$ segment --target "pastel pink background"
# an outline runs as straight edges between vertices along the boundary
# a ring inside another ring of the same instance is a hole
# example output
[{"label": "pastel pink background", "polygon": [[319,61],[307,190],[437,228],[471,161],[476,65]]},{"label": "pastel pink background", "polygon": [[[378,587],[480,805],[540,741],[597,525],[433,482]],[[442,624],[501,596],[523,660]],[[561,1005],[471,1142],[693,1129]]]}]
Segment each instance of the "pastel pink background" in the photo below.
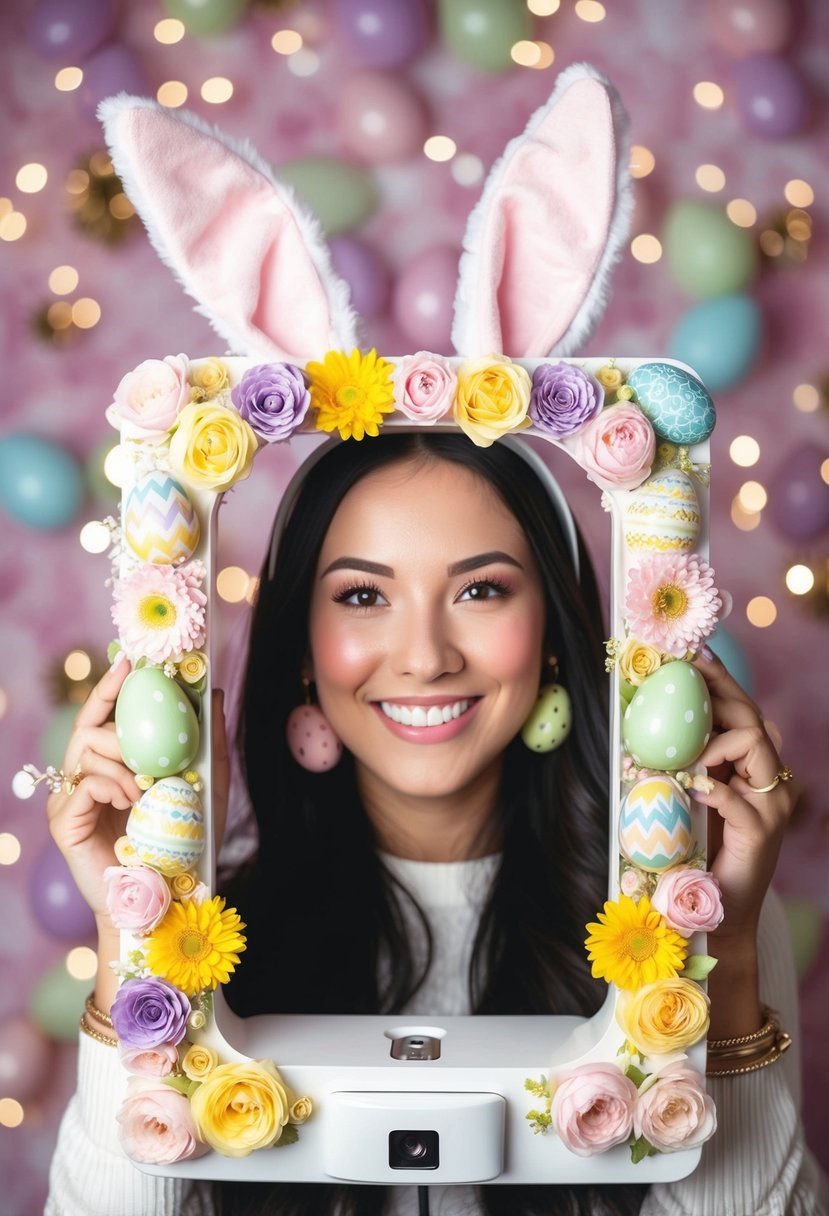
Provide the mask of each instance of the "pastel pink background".
[{"label": "pastel pink background", "polygon": [[[827,377],[829,141],[829,7],[816,0],[796,5],[795,31],[784,53],[806,80],[812,104],[810,124],[798,137],[776,142],[745,135],[729,100],[720,112],[703,111],[692,100],[692,86],[701,79],[727,83],[731,58],[715,44],[701,4],[668,5],[660,0],[609,0],[607,20],[590,26],[574,16],[572,0],[563,0],[561,12],[535,26],[557,51],[554,68],[483,77],[437,42],[403,73],[427,100],[433,132],[446,133],[488,166],[550,90],[556,69],[586,58],[613,78],[631,114],[633,141],[653,149],[657,168],[640,190],[640,230],[659,232],[665,206],[676,199],[706,197],[694,182],[698,164],[717,163],[728,177],[723,196],[751,199],[763,220],[785,209],[783,186],[792,177],[803,177],[815,188],[814,235],[805,265],[766,264],[750,292],[762,307],[767,333],[760,361],[738,386],[718,396],[719,423],[713,439],[712,562],[735,601],[727,628],[747,658],[755,697],[784,734],[783,756],[804,783],[804,796],[784,849],[776,881],[782,894],[804,902],[812,923],[828,917],[827,624],[785,590],[782,574],[795,559],[826,566],[827,536],[799,547],[776,532],[766,518],[753,533],[739,532],[730,521],[730,501],[748,476],[769,485],[799,441],[827,444],[827,410],[803,414],[792,406],[793,387]],[[0,343],[2,435],[23,429],[53,439],[83,461],[110,433],[103,412],[121,375],[143,359],[172,353],[221,354],[224,347],[186,300],[141,233],[117,250],[105,247],[76,232],[66,212],[63,182],[76,160],[102,146],[97,124],[78,114],[75,97],[53,89],[54,68],[28,48],[23,31],[26,3],[5,3],[0,20],[0,76],[3,104],[0,192],[14,198],[30,220],[24,239],[0,246],[4,299]],[[51,534],[34,532],[3,515],[0,536],[0,598],[4,664],[0,686],[9,699],[2,725],[0,829],[20,838],[22,859],[0,873],[0,1018],[24,1010],[37,979],[75,943],[57,941],[40,931],[30,911],[29,875],[47,840],[43,796],[19,803],[10,792],[11,776],[25,760],[41,761],[38,740],[55,709],[47,676],[69,650],[81,646],[100,654],[111,636],[106,560],[85,555],[76,542],[79,523],[108,514],[111,504],[90,500],[73,526]],[[160,48],[151,35],[162,8],[151,0],[124,6],[119,35],[143,63],[153,92],[164,79],[183,79],[192,89],[188,106],[238,139],[248,137],[271,162],[320,153],[345,157],[334,126],[338,97],[356,63],[341,43],[326,4],[301,2],[283,14],[258,9],[226,35]],[[418,156],[373,171],[382,202],[362,232],[396,275],[414,255],[439,243],[458,244],[479,188],[456,185],[448,167]],[[608,312],[585,354],[664,356],[670,328],[693,302],[673,283],[664,260],[647,267],[626,254],[616,273]],[[72,1088],[74,1047],[56,1047],[52,1077],[17,1129],[0,1128],[1,1212],[26,1216],[40,1209],[59,1114]],[[829,933],[803,979],[801,1040],[805,1060],[806,1124],[813,1147],[829,1166],[829,1059],[824,1015],[829,1002]],[[269,451],[256,475],[224,510],[223,560],[255,570],[288,455]],[[63,262],[80,269],[79,293],[99,300],[103,319],[64,351],[35,338],[29,319],[50,300],[48,274]],[[320,17],[320,72],[298,79],[270,48],[271,34],[299,15]],[[600,553],[604,525],[592,490],[575,467],[562,473]],[[20,196],[13,183],[17,168],[32,159],[46,163],[51,177],[42,194]],[[232,102],[213,108],[198,99],[198,84],[210,75],[227,75],[236,85]],[[745,432],[757,438],[763,455],[753,470],[740,470],[727,457],[730,441]],[[366,343],[392,355],[410,348],[390,320],[369,324]],[[745,604],[756,594],[771,595],[780,610],[774,625],[761,631],[748,623]],[[231,634],[241,609],[225,612]]]}]

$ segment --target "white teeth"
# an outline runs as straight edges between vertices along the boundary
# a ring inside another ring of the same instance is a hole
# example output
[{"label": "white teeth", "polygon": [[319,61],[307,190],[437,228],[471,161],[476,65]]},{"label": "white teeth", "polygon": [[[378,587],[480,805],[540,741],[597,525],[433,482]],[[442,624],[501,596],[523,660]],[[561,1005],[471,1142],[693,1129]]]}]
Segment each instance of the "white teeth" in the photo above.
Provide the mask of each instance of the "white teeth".
[{"label": "white teeth", "polygon": [[419,705],[409,706],[383,701],[380,704],[383,713],[392,720],[403,725],[423,728],[441,725],[459,717],[469,708],[470,701],[466,700],[461,700],[441,707],[437,706],[424,707]]}]

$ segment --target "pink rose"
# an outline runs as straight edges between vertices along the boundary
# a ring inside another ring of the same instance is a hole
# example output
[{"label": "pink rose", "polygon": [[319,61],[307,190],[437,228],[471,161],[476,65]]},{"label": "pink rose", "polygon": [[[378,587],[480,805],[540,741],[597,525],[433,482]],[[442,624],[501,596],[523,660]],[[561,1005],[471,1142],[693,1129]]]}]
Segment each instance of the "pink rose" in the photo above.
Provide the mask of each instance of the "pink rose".
[{"label": "pink rose", "polygon": [[637,1095],[636,1087],[615,1064],[592,1063],[580,1066],[568,1073],[555,1090],[551,1111],[553,1127],[567,1148],[578,1156],[587,1156],[604,1151],[629,1139]]},{"label": "pink rose", "polygon": [[591,480],[604,489],[633,489],[642,483],[650,473],[655,453],[655,435],[650,422],[637,406],[627,403],[612,406],[604,410],[575,436],[573,450],[577,461],[585,470]]},{"label": "pink rose", "polygon": [[457,379],[456,375],[448,360],[439,355],[421,351],[400,360],[394,371],[395,399],[401,412],[411,419],[427,423],[432,423],[447,414],[452,407]]},{"label": "pink rose", "polygon": [[715,1133],[717,1125],[716,1111],[712,1098],[704,1092],[703,1077],[682,1061],[678,1061],[664,1067],[650,1086],[646,1084],[639,1096],[634,1115],[634,1132],[637,1138],[642,1136],[658,1150],[668,1152],[692,1148],[702,1144]]},{"label": "pink rose", "polygon": [[128,867],[112,866],[104,871],[107,907],[114,925],[118,928],[138,934],[150,933],[163,918],[169,908],[171,897],[169,886],[163,877],[155,870],[145,866],[132,866]]},{"label": "pink rose", "polygon": [[190,386],[187,381],[189,362],[185,355],[170,356],[162,360],[148,359],[123,377],[115,391],[113,403],[109,410],[110,421],[123,420],[141,431],[145,439],[160,439],[171,429],[182,407],[190,401]]},{"label": "pink rose", "polygon": [[171,1043],[166,1043],[153,1048],[130,1047],[123,1045],[119,1045],[119,1053],[122,1065],[129,1073],[151,1077],[162,1077],[170,1075],[176,1066],[178,1057],[176,1046]]},{"label": "pink rose", "polygon": [[119,1127],[119,1138],[126,1154],[136,1162],[159,1164],[173,1163],[206,1151],[206,1146],[199,1143],[188,1099],[181,1093],[161,1082],[132,1076],[128,1083],[127,1094],[116,1116]]},{"label": "pink rose", "polygon": [[712,932],[723,920],[723,910],[719,885],[712,873],[686,866],[670,869],[660,876],[651,901],[652,906],[662,914],[669,925],[687,939],[693,932]]}]

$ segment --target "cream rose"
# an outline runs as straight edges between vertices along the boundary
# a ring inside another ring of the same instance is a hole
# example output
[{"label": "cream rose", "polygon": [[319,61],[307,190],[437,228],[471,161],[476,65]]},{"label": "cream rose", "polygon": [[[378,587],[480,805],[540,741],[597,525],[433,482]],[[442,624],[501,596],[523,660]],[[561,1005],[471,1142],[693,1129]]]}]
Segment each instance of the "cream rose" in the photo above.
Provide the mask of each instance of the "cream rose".
[{"label": "cream rose", "polygon": [[713,1135],[717,1128],[716,1110],[712,1099],[704,1090],[703,1077],[683,1061],[676,1061],[661,1070],[651,1085],[645,1084],[640,1092],[634,1114],[634,1133],[638,1139],[641,1135],[659,1151],[669,1152],[692,1148],[702,1144]]},{"label": "cream rose", "polygon": [[304,1096],[295,1100],[292,1104],[289,1111],[289,1123],[296,1125],[300,1125],[308,1120],[313,1112],[313,1104],[311,1098],[307,1096]]},{"label": "cream rose", "polygon": [[206,675],[207,663],[206,657],[201,650],[193,650],[185,655],[178,663],[178,674],[187,684],[195,685]]},{"label": "cream rose", "polygon": [[453,414],[458,425],[478,447],[488,447],[503,434],[524,429],[531,425],[528,410],[532,385],[530,377],[524,368],[502,355],[491,355],[487,357],[463,362],[456,371],[458,379]]},{"label": "cream rose", "polygon": [[603,366],[595,373],[595,377],[608,393],[616,392],[623,383],[623,377],[621,371],[616,367],[607,364]]},{"label": "cream rose", "polygon": [[710,1001],[707,996],[695,982],[679,977],[656,980],[634,992],[620,992],[616,1012],[616,1018],[626,1037],[643,1055],[652,1056],[683,1050],[702,1039],[708,1030]]},{"label": "cream rose", "polygon": [[619,673],[630,685],[639,686],[647,676],[651,675],[661,666],[662,660],[661,652],[657,648],[633,638],[628,638],[618,658]]},{"label": "cream rose", "polygon": [[198,1044],[190,1044],[182,1059],[181,1066],[184,1073],[191,1081],[203,1081],[218,1064],[218,1056],[215,1050],[207,1046]]},{"label": "cream rose", "polygon": [[118,1112],[119,1137],[125,1152],[132,1160],[142,1163],[167,1164],[186,1159],[205,1151],[199,1144],[189,1102],[182,1094],[162,1082],[134,1077],[128,1082],[127,1095]]},{"label": "cream rose", "polygon": [[191,1109],[197,1125],[200,1139],[224,1155],[234,1157],[246,1156],[252,1151],[274,1145],[280,1138],[289,1118],[290,1100],[284,1082],[271,1061],[261,1060],[235,1064],[217,1065],[191,1096]]},{"label": "cream rose", "polygon": [[257,447],[256,436],[249,424],[231,408],[210,402],[187,404],[179,415],[177,426],[170,442],[170,462],[172,471],[191,485],[219,491],[226,489],[249,475]]},{"label": "cream rose", "polygon": [[227,367],[218,359],[214,357],[209,357],[201,364],[191,367],[189,380],[193,390],[189,398],[194,401],[203,401],[212,398],[229,387],[229,375]]},{"label": "cream rose", "polygon": [[125,422],[142,432],[142,437],[149,441],[161,439],[172,426],[189,399],[190,389],[187,378],[189,364],[185,355],[166,356],[163,360],[148,359],[123,377],[116,389],[108,415],[114,423]]}]

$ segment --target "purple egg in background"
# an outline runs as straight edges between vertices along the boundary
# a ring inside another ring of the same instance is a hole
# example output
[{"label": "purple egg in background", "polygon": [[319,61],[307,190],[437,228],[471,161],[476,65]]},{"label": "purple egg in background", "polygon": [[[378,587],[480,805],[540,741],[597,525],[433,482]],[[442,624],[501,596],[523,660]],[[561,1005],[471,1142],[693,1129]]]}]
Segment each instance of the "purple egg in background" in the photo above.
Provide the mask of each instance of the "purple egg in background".
[{"label": "purple egg in background", "polygon": [[382,67],[397,67],[409,63],[427,44],[430,34],[430,20],[425,0],[335,0],[334,13],[338,31],[363,66]]},{"label": "purple egg in background", "polygon": [[764,53],[749,56],[732,64],[731,77],[736,107],[745,130],[752,134],[774,138],[784,138],[798,133],[806,122],[809,106],[806,90],[796,70],[784,59],[776,55]]},{"label": "purple egg in background", "polygon": [[362,317],[369,320],[381,313],[387,304],[390,290],[390,273],[380,253],[360,238],[348,234],[330,239],[329,244],[334,271],[350,286],[352,308]]},{"label": "purple egg in background", "polygon": [[34,50],[47,59],[59,60],[65,65],[82,63],[84,59],[110,37],[115,27],[117,10],[114,0],[38,0],[30,12],[27,23],[27,37]]},{"label": "purple egg in background", "polygon": [[829,450],[807,442],[798,446],[783,459],[771,479],[767,509],[772,522],[779,532],[790,540],[803,541],[815,538],[829,527],[829,486],[821,475],[821,467],[829,458]]},{"label": "purple egg in background", "polygon": [[55,844],[50,840],[37,858],[30,875],[29,890],[31,910],[37,922],[46,933],[62,940],[82,942],[94,936],[96,927],[93,913],[76,886],[66,862]]},{"label": "purple egg in background", "polygon": [[119,44],[112,44],[98,51],[88,59],[83,68],[83,81],[76,95],[79,108],[84,117],[95,120],[98,103],[105,98],[123,92],[138,96],[145,95],[151,91],[143,68],[129,48]]}]

